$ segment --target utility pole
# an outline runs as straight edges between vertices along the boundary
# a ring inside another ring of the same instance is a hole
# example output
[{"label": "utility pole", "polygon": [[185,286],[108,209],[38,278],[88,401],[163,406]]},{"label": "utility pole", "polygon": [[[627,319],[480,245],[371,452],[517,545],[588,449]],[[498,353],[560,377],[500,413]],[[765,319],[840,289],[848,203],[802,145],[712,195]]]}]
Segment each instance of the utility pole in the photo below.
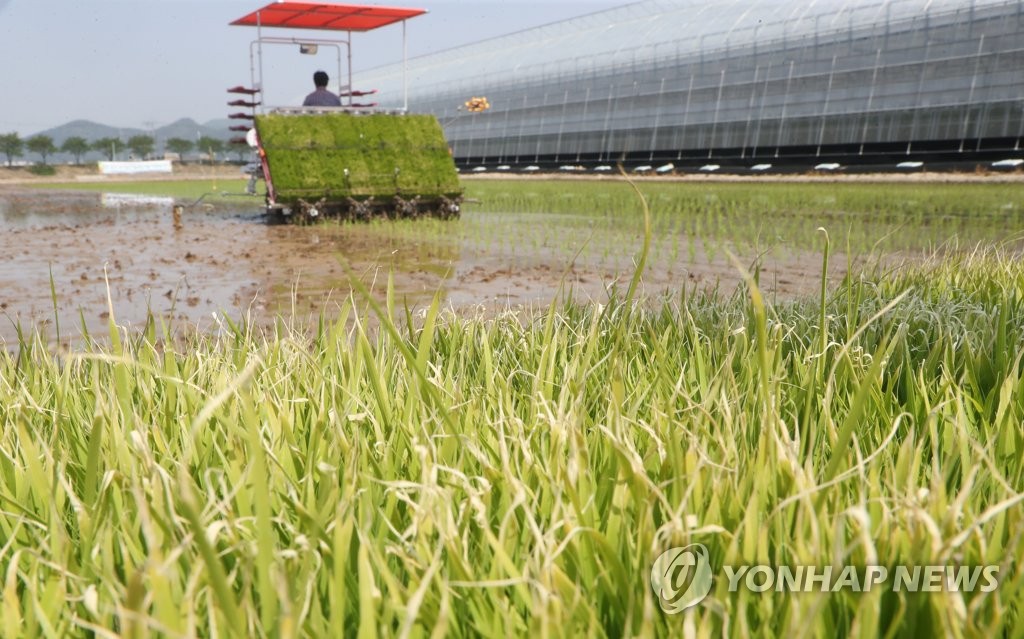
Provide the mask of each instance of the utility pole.
[{"label": "utility pole", "polygon": [[153,145],[154,153],[156,152],[157,144],[155,133],[155,127],[157,123],[156,121],[148,120],[142,123],[147,129],[150,135],[153,140]]}]

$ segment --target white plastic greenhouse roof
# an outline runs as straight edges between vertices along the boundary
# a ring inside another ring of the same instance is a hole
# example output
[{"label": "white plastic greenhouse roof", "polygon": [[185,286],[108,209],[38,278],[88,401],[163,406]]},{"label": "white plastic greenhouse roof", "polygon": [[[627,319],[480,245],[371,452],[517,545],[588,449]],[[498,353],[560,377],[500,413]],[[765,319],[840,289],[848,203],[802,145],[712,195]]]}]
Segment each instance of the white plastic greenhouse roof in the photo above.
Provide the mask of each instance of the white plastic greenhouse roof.
[{"label": "white plastic greenhouse roof", "polygon": [[[411,59],[410,71],[415,79],[413,91],[452,80],[495,75],[513,79],[531,68],[543,67],[544,74],[557,74],[587,67],[719,50],[732,46],[778,42],[787,39],[847,30],[852,27],[927,20],[929,15],[970,12],[980,7],[1007,4],[1008,0],[647,0]],[[373,82],[387,85],[401,77],[400,65],[389,65],[362,73],[373,76]]]}]

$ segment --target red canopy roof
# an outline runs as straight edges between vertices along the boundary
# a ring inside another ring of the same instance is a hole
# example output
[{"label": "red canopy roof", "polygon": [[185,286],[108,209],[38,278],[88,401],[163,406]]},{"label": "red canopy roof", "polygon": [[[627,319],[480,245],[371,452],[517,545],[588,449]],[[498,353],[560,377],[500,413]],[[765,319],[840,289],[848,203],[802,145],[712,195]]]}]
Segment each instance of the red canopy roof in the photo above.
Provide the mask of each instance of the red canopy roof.
[{"label": "red canopy roof", "polygon": [[239,26],[257,26],[257,16],[259,25],[265,27],[276,27],[346,31],[367,31],[424,14],[424,9],[324,3],[292,2],[278,1],[267,5],[230,23]]}]

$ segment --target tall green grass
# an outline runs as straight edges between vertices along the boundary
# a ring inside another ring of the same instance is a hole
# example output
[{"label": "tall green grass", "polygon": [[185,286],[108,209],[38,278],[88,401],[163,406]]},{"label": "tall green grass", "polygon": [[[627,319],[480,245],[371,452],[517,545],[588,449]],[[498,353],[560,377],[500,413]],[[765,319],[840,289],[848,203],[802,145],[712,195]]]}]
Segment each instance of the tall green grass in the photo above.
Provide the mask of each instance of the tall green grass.
[{"label": "tall green grass", "polygon": [[[1017,256],[990,251],[952,256],[889,273],[852,274],[818,298],[766,305],[752,288],[728,295],[686,290],[656,306],[613,295],[603,306],[559,303],[533,316],[463,317],[431,307],[405,312],[391,294],[376,313],[360,297],[308,333],[281,322],[269,333],[224,319],[220,332],[184,338],[153,322],[140,334],[121,333],[112,322],[110,345],[52,355],[38,336],[0,356],[0,623],[4,636],[551,636],[1019,636],[1022,627],[1024,532],[1024,381],[1024,270]],[[720,566],[743,564],[1000,564],[1000,586],[992,593],[729,593]],[[709,598],[680,616],[664,615],[649,584],[650,564],[667,547],[695,542],[710,548],[716,580]]]}]

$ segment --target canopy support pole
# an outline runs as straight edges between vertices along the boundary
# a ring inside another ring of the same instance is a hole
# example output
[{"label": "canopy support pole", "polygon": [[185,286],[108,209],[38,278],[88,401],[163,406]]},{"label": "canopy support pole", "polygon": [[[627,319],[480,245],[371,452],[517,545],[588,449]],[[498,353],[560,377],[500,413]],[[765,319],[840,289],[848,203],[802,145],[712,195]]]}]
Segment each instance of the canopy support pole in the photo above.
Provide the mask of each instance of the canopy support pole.
[{"label": "canopy support pole", "polygon": [[408,80],[407,76],[408,70],[408,57],[406,24],[407,20],[402,19],[403,46],[403,111],[408,112]]},{"label": "canopy support pole", "polygon": [[256,16],[257,22],[257,48],[258,68],[259,74],[257,79],[255,68],[251,70],[252,80],[252,88],[262,90],[263,70],[262,41],[262,34],[261,13],[257,12]]},{"label": "canopy support pole", "polygon": [[348,72],[347,79],[349,96],[348,97],[348,104],[351,108],[353,98],[352,94],[354,90],[354,86],[352,64],[352,31],[347,31],[347,39],[348,43],[347,52],[347,60]]}]

